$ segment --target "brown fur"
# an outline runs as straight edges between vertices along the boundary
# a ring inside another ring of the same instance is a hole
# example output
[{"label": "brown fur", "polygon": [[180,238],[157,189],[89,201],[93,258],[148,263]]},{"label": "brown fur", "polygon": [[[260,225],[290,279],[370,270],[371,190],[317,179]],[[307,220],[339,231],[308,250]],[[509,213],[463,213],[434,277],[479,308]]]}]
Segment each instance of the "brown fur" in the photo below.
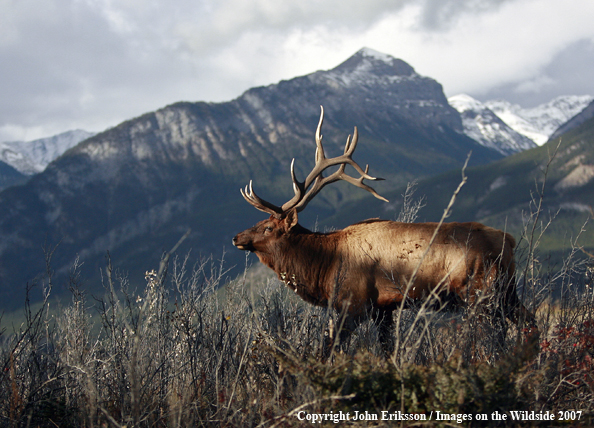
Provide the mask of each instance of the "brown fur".
[{"label": "brown fur", "polygon": [[[433,294],[454,297],[456,301],[472,304],[480,293],[492,293],[501,297],[506,316],[516,323],[522,318],[532,324],[534,319],[517,298],[514,277],[515,266],[513,255],[515,241],[512,235],[475,222],[443,224],[430,248],[429,244],[438,223],[403,223],[374,219],[361,222],[337,231],[325,234],[311,232],[297,224],[297,216],[295,212],[280,220],[272,216],[236,236],[232,241],[237,248],[254,252],[263,264],[275,271],[281,280],[307,302],[325,307],[330,302],[337,311],[345,310],[355,323],[371,314],[379,321],[381,339],[389,342],[392,326],[392,313],[402,301],[408,288],[408,299],[422,300]],[[417,274],[409,286],[414,271],[418,268]],[[390,343],[385,349],[390,352]]]}]

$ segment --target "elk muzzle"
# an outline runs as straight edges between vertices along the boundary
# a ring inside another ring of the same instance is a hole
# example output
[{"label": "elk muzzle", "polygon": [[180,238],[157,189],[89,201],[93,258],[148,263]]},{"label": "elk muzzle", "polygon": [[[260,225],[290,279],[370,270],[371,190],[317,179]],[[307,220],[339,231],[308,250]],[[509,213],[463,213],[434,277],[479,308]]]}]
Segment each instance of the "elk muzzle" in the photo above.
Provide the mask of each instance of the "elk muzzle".
[{"label": "elk muzzle", "polygon": [[255,251],[252,241],[249,237],[245,232],[244,232],[237,234],[232,240],[233,245],[237,248],[241,250],[248,251]]}]

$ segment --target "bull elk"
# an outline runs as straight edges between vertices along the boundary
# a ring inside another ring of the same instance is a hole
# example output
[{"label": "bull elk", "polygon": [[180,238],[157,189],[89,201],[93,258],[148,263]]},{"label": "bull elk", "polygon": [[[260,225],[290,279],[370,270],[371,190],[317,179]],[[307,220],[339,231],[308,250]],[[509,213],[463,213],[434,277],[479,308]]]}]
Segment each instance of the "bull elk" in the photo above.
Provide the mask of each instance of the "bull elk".
[{"label": "bull elk", "polygon": [[[347,322],[341,334],[341,341],[345,339],[360,322],[370,316],[377,324],[383,351],[388,354],[393,351],[393,335],[394,323],[392,313],[406,299],[425,301],[432,296],[472,304],[482,293],[491,292],[501,300],[504,314],[517,325],[521,318],[533,324],[535,320],[517,297],[514,276],[514,238],[509,234],[475,222],[463,223],[443,223],[436,232],[439,223],[405,223],[376,219],[369,219],[330,233],[311,232],[298,224],[298,215],[325,185],[340,180],[344,180],[373,194],[377,198],[388,202],[362,180],[382,180],[368,175],[368,166],[363,170],[352,158],[358,139],[357,127],[347,139],[343,155],[333,158],[326,158],[322,144],[321,130],[324,112],[322,108],[315,136],[316,145],[315,166],[302,183],[296,178],[293,159],[290,171],[295,195],[280,207],[261,199],[253,190],[251,181],[241,193],[245,200],[258,210],[270,214],[269,218],[238,234],[232,240],[237,249],[254,252],[261,262],[275,272],[282,281],[310,304],[325,306],[330,303],[336,310],[347,314]],[[344,173],[346,164],[352,166],[360,176],[355,178]],[[325,177],[322,173],[331,166],[339,166],[336,171]]]}]

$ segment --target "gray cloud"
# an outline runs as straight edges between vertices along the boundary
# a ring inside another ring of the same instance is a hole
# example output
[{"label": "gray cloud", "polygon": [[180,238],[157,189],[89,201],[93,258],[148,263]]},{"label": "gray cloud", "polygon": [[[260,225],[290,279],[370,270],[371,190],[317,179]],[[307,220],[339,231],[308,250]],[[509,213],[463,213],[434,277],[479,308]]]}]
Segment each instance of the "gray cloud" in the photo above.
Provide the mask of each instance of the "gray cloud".
[{"label": "gray cloud", "polygon": [[570,44],[555,55],[550,62],[540,68],[538,72],[530,78],[509,82],[491,89],[477,97],[483,100],[492,99],[505,99],[511,102],[520,104],[525,107],[532,107],[549,101],[556,96],[563,94],[570,95],[574,94],[578,95],[585,94],[594,95],[594,79],[592,78],[594,70],[594,41],[589,39],[582,39]]},{"label": "gray cloud", "polygon": [[[335,31],[348,29],[362,31],[387,11],[399,9],[405,1],[397,2],[386,0],[347,3],[336,0],[322,3],[306,0],[302,2],[224,0],[163,2],[88,0],[21,0],[1,4],[0,9],[0,95],[0,139],[12,137],[7,130],[17,131],[13,138],[28,138],[27,131],[43,125],[50,134],[75,125],[100,128],[176,100],[201,98],[223,100],[236,95],[253,84],[253,75],[266,75],[235,49],[244,39],[254,38],[264,52],[280,51],[287,32],[327,26]],[[233,50],[234,61],[252,67],[239,77],[225,70],[224,53]]]},{"label": "gray cloud", "polygon": [[[474,45],[467,45],[466,29],[482,19],[497,19],[506,8],[521,7],[522,11],[540,8],[541,2],[529,0],[368,0],[291,1],[251,0],[178,0],[174,2],[137,0],[11,0],[0,3],[0,140],[37,138],[76,128],[98,131],[140,114],[180,100],[224,101],[235,97],[248,88],[335,66],[364,45],[403,58],[421,72],[437,79],[451,90],[488,93],[492,86],[503,87],[501,82],[512,82],[503,93],[516,94],[518,98],[529,97],[529,88],[565,88],[549,82],[561,82],[565,74],[584,85],[588,82],[577,70],[592,66],[587,60],[574,58],[588,51],[581,44],[571,49],[572,43],[590,36],[579,33],[567,36],[566,57],[532,74],[519,69],[526,65],[517,59],[506,62],[508,77],[494,76],[497,71],[485,69],[489,61],[498,60],[504,48],[519,49],[507,39],[502,40],[501,52],[482,51],[498,34],[499,26],[490,24],[490,31],[471,33],[477,40]],[[453,67],[450,62],[458,63],[472,57],[473,67]],[[574,65],[576,69],[561,66],[562,61]],[[500,27],[506,31],[518,31],[513,27]]]},{"label": "gray cloud", "polygon": [[497,9],[505,3],[513,2],[517,0],[469,0],[465,1],[449,0],[426,0],[422,15],[422,19],[419,23],[421,29],[440,31],[450,29],[456,24],[461,16],[466,15],[474,15],[493,11]]}]

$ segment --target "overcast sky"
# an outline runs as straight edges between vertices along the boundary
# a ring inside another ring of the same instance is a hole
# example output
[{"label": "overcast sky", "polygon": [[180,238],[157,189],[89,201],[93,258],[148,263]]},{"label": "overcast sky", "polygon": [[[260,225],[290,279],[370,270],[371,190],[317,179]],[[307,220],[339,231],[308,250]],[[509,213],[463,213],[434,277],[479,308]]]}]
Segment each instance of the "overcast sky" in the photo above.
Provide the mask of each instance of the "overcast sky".
[{"label": "overcast sky", "polygon": [[392,55],[409,63],[418,73],[439,80],[448,96],[464,92],[482,100],[504,98],[528,108],[563,94],[594,95],[594,1],[588,0],[239,0],[0,0],[0,141],[37,139],[72,129],[100,131],[131,118],[178,101],[228,101],[254,86],[266,85],[319,70],[333,68],[364,46]]}]

